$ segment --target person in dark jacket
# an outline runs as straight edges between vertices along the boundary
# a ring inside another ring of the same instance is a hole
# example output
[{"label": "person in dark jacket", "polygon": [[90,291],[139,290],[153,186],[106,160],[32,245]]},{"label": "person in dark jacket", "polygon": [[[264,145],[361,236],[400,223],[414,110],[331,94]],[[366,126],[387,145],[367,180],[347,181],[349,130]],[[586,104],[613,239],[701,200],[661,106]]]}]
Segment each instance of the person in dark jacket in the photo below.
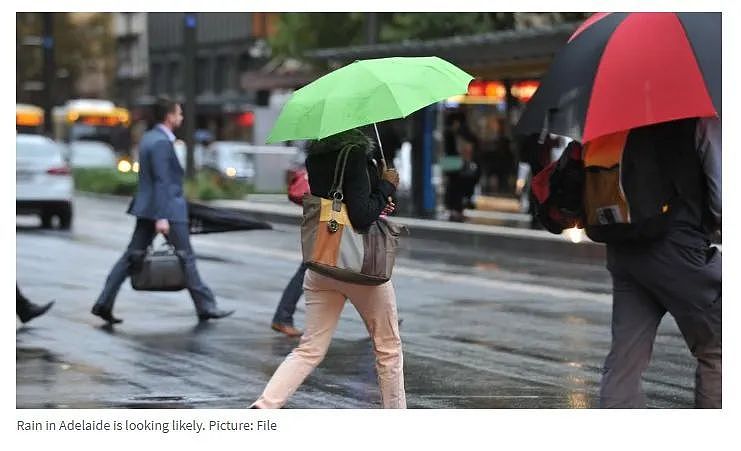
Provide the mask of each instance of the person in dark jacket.
[{"label": "person in dark jacket", "polygon": [[[623,155],[622,187],[628,199],[651,201],[660,171],[665,172],[668,185],[679,197],[675,207],[667,207],[674,212],[666,235],[650,241],[607,242],[607,267],[613,279],[612,340],[611,348],[604,365],[600,393],[600,406],[604,408],[644,408],[647,402],[641,388],[642,374],[649,364],[658,327],[667,312],[675,319],[690,351],[697,361],[695,385],[695,406],[701,408],[722,408],[722,263],[719,248],[709,246],[712,233],[722,227],[721,168],[721,123],[719,118],[700,118],[663,123],[632,130],[628,136]],[[637,216],[645,209],[639,201],[631,204],[631,214]]]},{"label": "person in dark jacket", "polygon": [[[298,301],[303,295],[303,283],[307,267],[302,261],[287,285],[284,289],[279,303],[274,314],[271,324],[271,329],[291,337],[298,337],[302,335],[302,331],[295,327],[294,322],[294,315]],[[308,181],[308,177],[305,166],[305,158],[301,158],[300,164],[297,162],[289,172],[288,189],[288,196],[290,201],[298,205],[302,205],[303,197],[309,192]]]},{"label": "person in dark jacket", "polygon": [[181,125],[183,118],[180,104],[161,97],[155,105],[155,118],[157,125],[145,134],[140,142],[139,159],[140,167],[137,192],[128,209],[128,213],[137,217],[136,227],[127,249],[113,267],[91,313],[111,324],[120,323],[121,319],[113,316],[112,311],[116,295],[132,267],[132,256],[148,247],[158,233],[162,233],[174,247],[185,255],[183,263],[187,286],[193,301],[199,320],[217,319],[230,315],[233,311],[218,309],[211,289],[202,282],[196,267],[195,257],[189,240],[189,218],[186,201],[183,192],[183,170],[176,156],[173,145],[175,138],[173,131]]},{"label": "person in dark jacket", "polygon": [[[251,408],[280,408],[322,360],[326,353],[346,300],[350,300],[364,320],[373,344],[382,406],[386,408],[406,408],[403,372],[403,361],[394,288],[391,281],[377,286],[370,286],[341,282],[308,269],[305,276],[304,287],[306,299],[306,327],[299,344],[286,358],[277,370],[258,399],[252,404]],[[399,183],[399,176],[395,170],[386,168],[371,157],[374,144],[360,130],[354,129],[311,143],[306,163],[312,195],[329,199],[336,163],[341,149],[349,145],[353,148],[347,160],[343,187],[345,204],[352,227],[357,230],[366,229],[383,214],[389,213],[393,208],[389,201]]]}]

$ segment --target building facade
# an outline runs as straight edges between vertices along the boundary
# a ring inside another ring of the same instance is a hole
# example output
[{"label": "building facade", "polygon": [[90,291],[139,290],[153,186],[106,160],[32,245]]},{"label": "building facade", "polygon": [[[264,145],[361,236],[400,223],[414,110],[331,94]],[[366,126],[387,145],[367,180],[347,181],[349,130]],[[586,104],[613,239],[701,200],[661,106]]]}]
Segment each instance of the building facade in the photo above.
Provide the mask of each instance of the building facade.
[{"label": "building facade", "polygon": [[[267,94],[262,89],[252,89],[241,82],[247,72],[259,69],[268,62],[270,54],[266,39],[275,29],[276,13],[233,12],[229,13],[194,13],[196,34],[195,62],[196,128],[209,131],[215,139],[228,139],[251,140],[255,108],[268,103]],[[148,51],[148,81],[145,95],[139,96],[136,103],[141,107],[150,105],[158,95],[166,95],[182,102],[185,98],[184,47],[186,13],[150,13],[146,15]]]},{"label": "building facade", "polygon": [[147,95],[149,68],[148,45],[147,13],[113,13],[113,29],[116,40],[116,53],[117,61],[115,81],[115,99],[117,103],[131,108],[137,100]]}]

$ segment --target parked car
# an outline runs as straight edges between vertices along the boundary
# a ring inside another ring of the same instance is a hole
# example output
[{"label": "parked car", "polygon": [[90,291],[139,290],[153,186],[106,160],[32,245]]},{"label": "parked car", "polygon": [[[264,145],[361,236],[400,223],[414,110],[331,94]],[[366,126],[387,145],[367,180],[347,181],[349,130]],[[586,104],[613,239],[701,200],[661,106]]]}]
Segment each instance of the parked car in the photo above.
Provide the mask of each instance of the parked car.
[{"label": "parked car", "polygon": [[115,153],[113,147],[103,142],[93,141],[76,141],[68,144],[69,154],[69,160],[71,168],[106,168],[115,169],[117,166],[117,158]]},{"label": "parked car", "polygon": [[203,152],[203,167],[217,172],[224,177],[250,183],[252,182],[255,175],[255,164],[254,155],[252,151],[252,146],[246,143],[235,141],[217,141],[210,144],[207,149]]},{"label": "parked car", "polygon": [[[177,139],[174,144],[174,149],[178,160],[184,171],[186,168],[187,148],[184,141]],[[199,144],[195,144],[194,149],[194,161],[195,169],[197,170],[201,168],[203,163],[203,145]]]},{"label": "parked car", "polygon": [[53,218],[58,217],[60,229],[69,229],[72,224],[73,213],[72,208],[72,202],[74,187],[73,180],[70,170],[63,157],[64,148],[52,140],[40,135],[29,135],[17,134],[16,139],[16,214],[39,214],[43,228],[51,228],[53,224]]}]

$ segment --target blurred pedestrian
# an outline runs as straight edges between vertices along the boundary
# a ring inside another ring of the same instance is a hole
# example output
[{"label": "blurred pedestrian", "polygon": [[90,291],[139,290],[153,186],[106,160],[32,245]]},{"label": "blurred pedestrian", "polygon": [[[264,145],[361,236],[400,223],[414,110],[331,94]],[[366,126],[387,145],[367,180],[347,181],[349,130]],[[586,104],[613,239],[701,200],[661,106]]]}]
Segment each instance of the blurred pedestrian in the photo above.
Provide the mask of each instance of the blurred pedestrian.
[{"label": "blurred pedestrian", "polygon": [[465,220],[463,212],[470,201],[480,174],[480,170],[474,159],[475,146],[477,142],[475,135],[471,132],[467,125],[464,113],[459,110],[446,116],[446,125],[444,133],[444,147],[445,157],[442,163],[442,169],[446,179],[445,205],[449,213],[449,220],[455,222],[461,222]]},{"label": "blurred pedestrian", "polygon": [[181,104],[165,98],[159,98],[155,104],[154,115],[157,124],[143,136],[140,144],[139,159],[140,166],[137,192],[128,209],[128,213],[137,217],[136,226],[127,249],[111,270],[104,287],[92,309],[91,313],[102,318],[110,324],[121,323],[122,319],[114,317],[112,311],[115,299],[121,285],[129,274],[133,263],[133,256],[149,247],[157,233],[162,233],[183,257],[183,263],[187,286],[194,304],[199,320],[218,319],[232,314],[233,310],[223,310],[217,307],[212,290],[202,282],[196,267],[195,256],[190,243],[187,204],[183,194],[183,171],[177,159],[173,145],[175,138],[173,131],[181,125],[183,118]]},{"label": "blurred pedestrian", "polygon": [[[284,290],[282,296],[271,323],[271,328],[290,337],[296,337],[301,336],[302,332],[294,326],[294,321],[293,317],[295,312],[297,303],[303,294],[303,286],[305,273],[307,268],[305,264],[302,262]],[[298,205],[303,205],[303,198],[309,191],[308,174],[303,161],[299,162],[297,161],[289,172],[288,189],[288,197],[290,201]]]},{"label": "blurred pedestrian", "polygon": [[33,319],[46,313],[53,305],[54,301],[49,302],[44,305],[37,305],[28,300],[20,291],[18,286],[16,283],[16,314],[22,323],[26,323]]},{"label": "blurred pedestrian", "polygon": [[[310,269],[306,273],[304,284],[306,299],[306,328],[297,347],[286,358],[276,371],[258,399],[252,404],[251,408],[280,408],[325,356],[345,302],[349,298],[363,319],[372,341],[383,408],[406,408],[401,341],[398,327],[395,292],[391,282],[370,286],[344,282],[322,275]],[[347,160],[343,185],[344,200],[351,225],[358,230],[366,229],[383,214],[390,213],[394,208],[387,200],[395,191],[400,179],[396,171],[377,164],[371,157],[373,144],[360,130],[354,129],[314,142],[310,145],[307,162],[310,187],[313,195],[329,199],[341,149],[349,145],[354,147]]]},{"label": "blurred pedestrian", "polygon": [[[607,265],[613,281],[612,344],[604,365],[600,391],[600,406],[604,408],[643,408],[646,402],[641,386],[641,377],[650,360],[657,329],[667,311],[676,321],[690,351],[697,361],[695,380],[695,406],[702,408],[722,408],[722,366],[721,335],[722,293],[721,252],[710,244],[710,237],[713,231],[721,228],[721,123],[719,118],[700,118],[663,123],[632,130],[626,139],[621,162],[621,186],[630,205],[631,222],[656,214],[659,209],[667,222],[653,230],[632,228],[620,218],[622,209],[617,205],[598,209],[599,224],[606,227],[618,222],[622,228],[610,229],[616,234],[603,240],[607,243]],[[628,238],[628,230],[637,235],[652,234],[652,239]],[[591,211],[587,199],[587,218]],[[665,204],[663,196],[672,196]]]},{"label": "blurred pedestrian", "polygon": [[499,117],[498,126],[498,136],[496,142],[492,165],[496,183],[496,192],[500,193],[511,194],[512,190],[511,183],[511,179],[516,165],[514,153],[512,148],[506,119]]}]

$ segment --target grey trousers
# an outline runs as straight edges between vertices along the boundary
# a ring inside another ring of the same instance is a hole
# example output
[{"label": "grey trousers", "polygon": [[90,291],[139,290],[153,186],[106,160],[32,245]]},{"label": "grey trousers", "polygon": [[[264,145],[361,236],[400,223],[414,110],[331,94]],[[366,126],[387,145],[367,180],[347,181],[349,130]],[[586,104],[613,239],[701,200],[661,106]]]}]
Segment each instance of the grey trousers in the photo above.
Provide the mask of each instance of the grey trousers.
[{"label": "grey trousers", "polygon": [[721,347],[722,325],[722,293],[721,254],[718,249],[710,247],[699,235],[695,239],[677,238],[670,236],[660,241],[641,246],[607,245],[607,267],[613,278],[612,344],[604,365],[600,391],[600,408],[644,408],[646,400],[641,388],[641,377],[649,363],[658,326],[667,311],[673,316],[692,354],[697,360],[695,380],[695,406],[699,408],[722,408],[722,356]]},{"label": "grey trousers", "polygon": [[[155,221],[139,218],[127,249],[115,264],[106,280],[104,287],[95,304],[112,311],[115,299],[122,284],[129,275],[132,264],[131,259],[132,251],[144,250],[150,245],[157,234],[155,227]],[[187,285],[197,313],[203,313],[215,307],[215,300],[212,291],[201,279],[197,269],[195,256],[189,240],[189,229],[187,223],[171,222],[170,227],[169,239],[176,250],[185,251],[184,267]]]}]

